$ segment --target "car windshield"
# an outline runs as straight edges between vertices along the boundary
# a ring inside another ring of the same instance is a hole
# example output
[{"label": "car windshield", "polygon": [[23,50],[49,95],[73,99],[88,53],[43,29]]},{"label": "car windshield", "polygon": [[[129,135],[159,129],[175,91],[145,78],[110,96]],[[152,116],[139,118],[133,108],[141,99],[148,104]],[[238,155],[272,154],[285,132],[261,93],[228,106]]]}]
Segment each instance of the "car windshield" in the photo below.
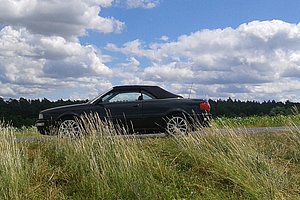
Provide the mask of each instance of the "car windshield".
[{"label": "car windshield", "polygon": [[107,93],[109,93],[107,92],[112,90],[112,87],[111,89],[104,92],[99,95],[86,103],[88,104],[92,104],[96,101],[102,96]]}]

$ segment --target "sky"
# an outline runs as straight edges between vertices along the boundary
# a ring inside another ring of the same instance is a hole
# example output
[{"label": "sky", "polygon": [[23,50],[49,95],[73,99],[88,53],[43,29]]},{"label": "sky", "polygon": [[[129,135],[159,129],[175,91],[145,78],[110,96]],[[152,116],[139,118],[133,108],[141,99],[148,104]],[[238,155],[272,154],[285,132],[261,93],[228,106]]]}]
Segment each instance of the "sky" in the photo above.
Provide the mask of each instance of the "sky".
[{"label": "sky", "polygon": [[51,100],[64,99],[90,99],[116,85],[126,85],[135,84],[160,86],[174,93],[193,98],[220,99],[231,99],[263,101],[270,100],[300,102],[300,0],[126,0],[0,0],[0,97],[18,99],[22,97],[29,99],[46,98]]}]

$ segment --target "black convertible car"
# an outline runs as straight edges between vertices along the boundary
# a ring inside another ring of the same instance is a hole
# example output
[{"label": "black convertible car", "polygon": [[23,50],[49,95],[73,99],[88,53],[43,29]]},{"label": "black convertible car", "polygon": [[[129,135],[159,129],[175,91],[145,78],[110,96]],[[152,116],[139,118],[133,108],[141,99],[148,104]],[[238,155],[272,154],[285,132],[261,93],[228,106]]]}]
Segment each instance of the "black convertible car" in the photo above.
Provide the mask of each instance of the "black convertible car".
[{"label": "black convertible car", "polygon": [[169,92],[157,86],[152,86],[135,85],[131,86],[117,86],[105,93],[86,103],[67,106],[57,107],[41,111],[36,126],[41,134],[49,134],[51,131],[51,127],[55,127],[59,131],[56,133],[65,135],[76,134],[80,134],[80,126],[77,119],[80,119],[81,114],[96,113],[104,120],[108,120],[114,124],[124,125],[133,131],[139,133],[165,131],[166,133],[183,132],[187,132],[191,125],[196,123],[204,126],[208,125],[210,117],[210,105],[206,100],[200,99],[186,99],[178,95]]}]

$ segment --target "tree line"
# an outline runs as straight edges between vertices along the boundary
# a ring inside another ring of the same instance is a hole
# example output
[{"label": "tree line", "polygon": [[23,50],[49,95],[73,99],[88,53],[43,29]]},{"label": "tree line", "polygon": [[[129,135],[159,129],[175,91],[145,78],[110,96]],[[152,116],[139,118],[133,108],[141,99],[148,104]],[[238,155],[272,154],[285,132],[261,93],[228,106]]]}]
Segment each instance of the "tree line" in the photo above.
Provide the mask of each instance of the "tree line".
[{"label": "tree line", "polygon": [[300,108],[300,103],[288,101],[284,102],[268,101],[258,102],[260,101],[248,101],[232,100],[230,97],[226,100],[209,100],[211,107],[211,112],[213,116],[218,117],[234,117],[257,116],[263,116],[288,115],[296,114]]},{"label": "tree line", "polygon": [[[290,115],[294,113],[297,109],[300,109],[300,103],[297,103],[288,101],[284,102],[268,101],[261,102],[255,101],[246,101],[234,100],[230,98],[226,100],[219,99],[217,100],[209,100],[211,107],[211,112],[214,117],[234,117],[255,116],[255,115],[259,116],[268,115],[272,116],[277,115]],[[74,101],[68,100],[63,100],[51,101],[45,98],[40,100],[41,99],[30,100],[25,98],[4,100],[3,98],[0,98],[0,120],[10,124],[15,127],[30,126],[34,125],[38,117],[39,112],[42,110],[53,107],[87,102],[87,100],[78,100]]]},{"label": "tree line", "polygon": [[84,101],[80,100],[73,101],[69,100],[63,100],[51,101],[45,98],[40,100],[40,99],[31,100],[23,98],[21,98],[18,100],[14,99],[4,100],[4,99],[0,97],[0,121],[3,121],[15,127],[19,128],[23,126],[33,126],[38,118],[39,111],[49,108],[66,105],[82,103],[87,102],[87,100]]}]

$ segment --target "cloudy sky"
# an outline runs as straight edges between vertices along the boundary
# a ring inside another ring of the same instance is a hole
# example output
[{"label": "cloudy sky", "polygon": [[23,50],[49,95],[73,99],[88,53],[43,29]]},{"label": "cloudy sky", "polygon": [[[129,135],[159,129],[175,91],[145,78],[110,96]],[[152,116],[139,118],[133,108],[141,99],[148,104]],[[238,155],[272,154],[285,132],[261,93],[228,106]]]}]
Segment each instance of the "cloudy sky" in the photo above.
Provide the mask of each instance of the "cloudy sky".
[{"label": "cloudy sky", "polygon": [[255,100],[300,101],[300,0],[145,0],[0,0],[0,96],[6,98],[47,98],[52,100],[61,99],[82,99],[91,98],[115,85],[132,84],[151,84],[161,86],[173,92],[187,96],[191,92],[191,97],[218,99],[228,99]]}]

